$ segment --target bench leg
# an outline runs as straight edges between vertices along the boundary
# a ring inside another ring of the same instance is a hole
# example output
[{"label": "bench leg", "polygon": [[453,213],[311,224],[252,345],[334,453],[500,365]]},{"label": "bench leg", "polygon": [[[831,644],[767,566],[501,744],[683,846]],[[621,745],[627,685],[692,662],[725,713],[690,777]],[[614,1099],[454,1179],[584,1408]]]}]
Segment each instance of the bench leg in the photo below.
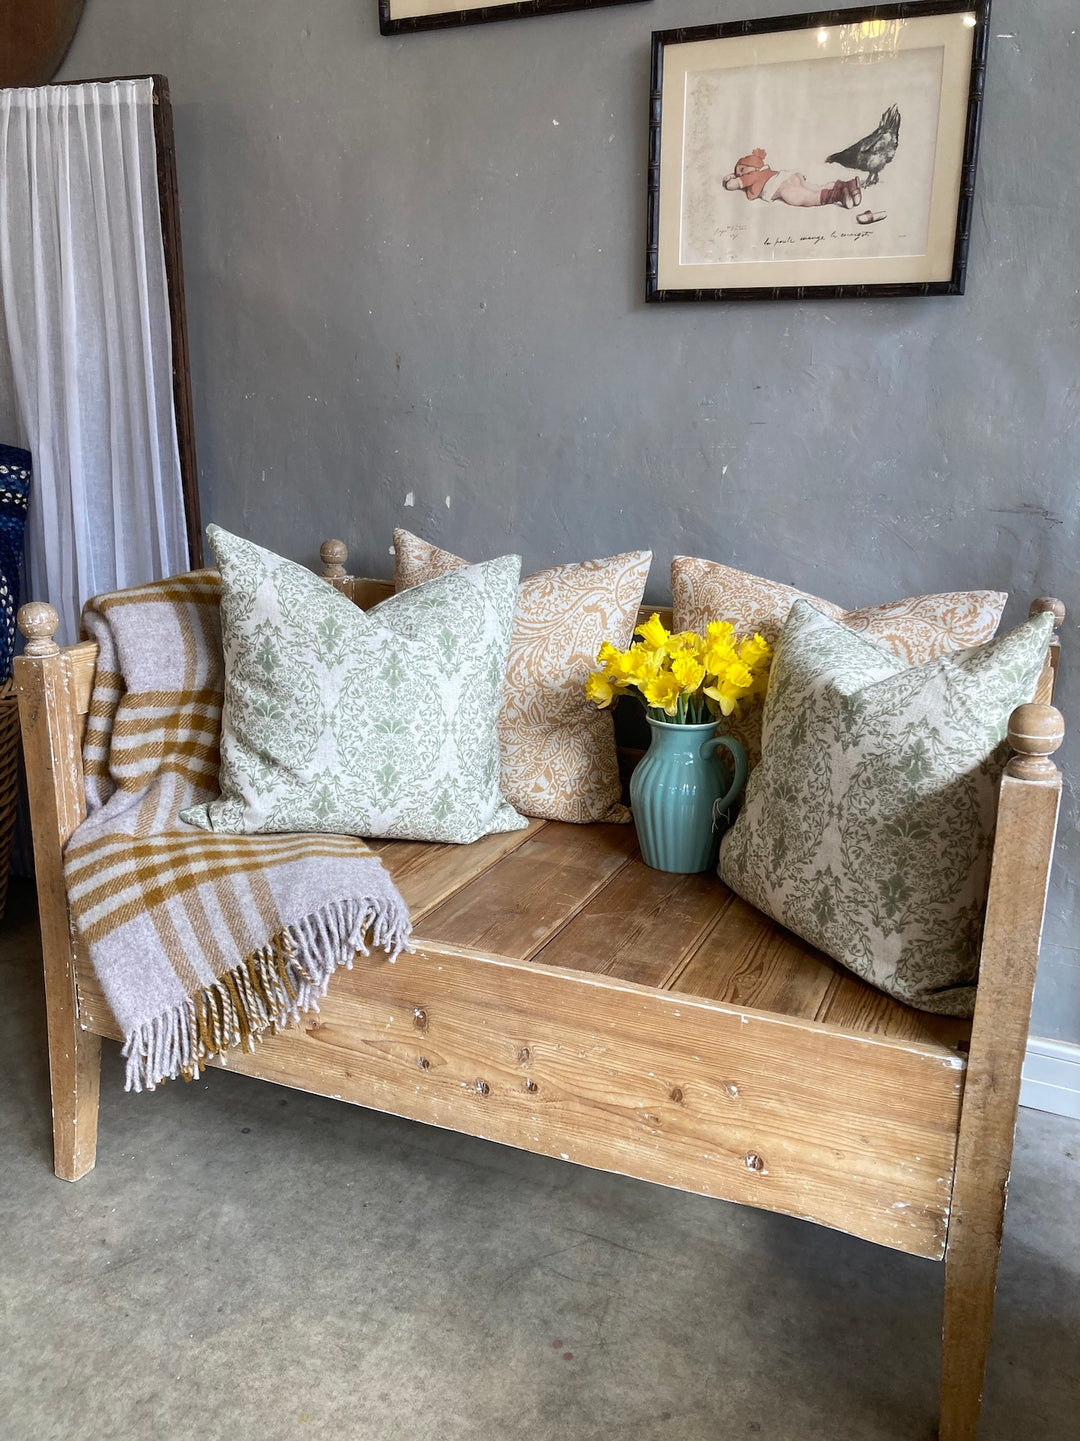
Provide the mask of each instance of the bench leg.
[{"label": "bench leg", "polygon": [[54,1168],[60,1178],[76,1181],[95,1165],[100,1065],[100,1038],[80,1029],[71,930],[63,868],[63,848],[86,814],[75,689],[67,659],[52,638],[60,622],[51,606],[33,602],[20,609],[20,626],[28,641],[24,653],[15,662],[37,885],[53,1114]]},{"label": "bench leg", "polygon": [[975,1441],[991,1330],[1005,1198],[1003,1188],[995,1198],[986,1197],[977,1221],[970,1217],[951,1230],[946,1258],[939,1441]]},{"label": "bench leg", "polygon": [[1024,1058],[1062,777],[1049,757],[1061,741],[1062,717],[1047,705],[1028,705],[1015,710],[1009,720],[1009,742],[1015,753],[1002,779],[980,961],[979,979],[962,1104],[946,1250],[940,1441],[975,1441],[988,1346]]},{"label": "bench leg", "polygon": [[51,1015],[49,1021],[49,1052],[53,1126],[54,1168],[57,1177],[75,1182],[93,1168],[96,1160],[100,1074],[100,1036],[81,1029],[74,1017],[64,1016],[56,1026]]}]

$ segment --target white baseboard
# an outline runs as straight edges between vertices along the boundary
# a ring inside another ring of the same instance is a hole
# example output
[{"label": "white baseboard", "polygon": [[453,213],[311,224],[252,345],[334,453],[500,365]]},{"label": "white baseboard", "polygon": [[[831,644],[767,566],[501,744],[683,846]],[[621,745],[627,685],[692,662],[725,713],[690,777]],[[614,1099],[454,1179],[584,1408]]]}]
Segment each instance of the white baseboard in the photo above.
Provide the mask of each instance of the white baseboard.
[{"label": "white baseboard", "polygon": [[1021,1105],[1080,1120],[1080,1045],[1030,1036],[1023,1065],[1020,1098]]}]

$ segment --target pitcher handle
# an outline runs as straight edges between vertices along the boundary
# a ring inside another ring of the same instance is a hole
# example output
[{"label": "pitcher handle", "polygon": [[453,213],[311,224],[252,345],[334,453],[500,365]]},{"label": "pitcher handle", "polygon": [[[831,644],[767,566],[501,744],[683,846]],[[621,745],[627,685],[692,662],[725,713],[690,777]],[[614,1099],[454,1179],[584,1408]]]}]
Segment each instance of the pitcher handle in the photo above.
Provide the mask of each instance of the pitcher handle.
[{"label": "pitcher handle", "polygon": [[723,733],[706,741],[701,748],[701,756],[706,759],[710,758],[718,747],[725,747],[732,756],[734,767],[734,777],[731,785],[725,795],[716,800],[713,807],[713,822],[714,828],[718,825],[721,817],[739,796],[746,782],[748,771],[748,760],[744,745],[735,737]]}]

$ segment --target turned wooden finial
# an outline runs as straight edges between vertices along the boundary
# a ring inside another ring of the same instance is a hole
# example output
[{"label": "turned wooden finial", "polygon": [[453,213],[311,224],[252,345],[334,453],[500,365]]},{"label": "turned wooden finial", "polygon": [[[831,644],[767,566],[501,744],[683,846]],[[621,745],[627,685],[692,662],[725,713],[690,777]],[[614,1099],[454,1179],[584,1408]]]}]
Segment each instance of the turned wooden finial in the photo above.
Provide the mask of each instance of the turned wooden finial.
[{"label": "turned wooden finial", "polygon": [[56,610],[46,602],[29,602],[21,606],[17,614],[18,628],[26,639],[23,654],[29,657],[39,657],[57,654],[60,648],[53,638],[60,624],[59,616]]},{"label": "turned wooden finial", "polygon": [[1059,629],[1064,621],[1066,612],[1063,602],[1056,598],[1050,597],[1040,597],[1033,600],[1029,608],[1029,618],[1045,612],[1051,612],[1053,616],[1055,629]]},{"label": "turned wooden finial", "polygon": [[344,542],[334,539],[327,539],[320,547],[320,555],[323,565],[323,578],[329,580],[348,579],[345,564],[348,554],[347,547]]},{"label": "turned wooden finial", "polygon": [[1008,740],[1014,754],[1007,767],[1008,774],[1024,780],[1046,780],[1057,775],[1057,768],[1049,757],[1060,747],[1064,734],[1064,720],[1060,712],[1052,706],[1038,703],[1029,703],[1017,707],[1010,716],[1008,726]]}]

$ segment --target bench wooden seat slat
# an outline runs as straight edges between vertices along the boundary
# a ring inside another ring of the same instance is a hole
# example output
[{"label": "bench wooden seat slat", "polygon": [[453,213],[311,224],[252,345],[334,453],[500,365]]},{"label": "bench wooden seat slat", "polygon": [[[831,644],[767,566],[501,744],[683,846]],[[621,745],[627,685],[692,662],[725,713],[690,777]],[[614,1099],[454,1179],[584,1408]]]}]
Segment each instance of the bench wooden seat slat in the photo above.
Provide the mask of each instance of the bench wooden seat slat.
[{"label": "bench wooden seat slat", "polygon": [[544,964],[603,975],[665,989],[706,932],[718,924],[723,912],[719,882],[712,875],[676,875],[653,870],[637,856],[619,870],[575,917],[535,957]]},{"label": "bench wooden seat slat", "polygon": [[[971,1031],[971,1020],[942,1016],[908,1007],[875,989],[855,976],[836,967],[837,980],[819,1014],[818,1019],[867,1034],[922,1041],[935,1040],[957,1050],[966,1051]],[[822,957],[823,962],[831,967],[835,964]]]},{"label": "bench wooden seat slat", "polygon": [[[908,1007],[851,974],[797,936],[774,923],[739,898],[729,894],[726,906],[718,894],[714,904],[724,917],[708,933],[667,988],[729,1004],[742,1005],[834,1024],[852,1032],[929,1042],[963,1051],[972,1026],[969,1020],[938,1016]],[[714,880],[719,894],[727,889]]]},{"label": "bench wooden seat slat", "polygon": [[527,830],[489,835],[469,845],[437,845],[425,842],[392,840],[370,842],[373,849],[377,851],[398,887],[415,924],[470,881],[480,876],[532,837],[546,824],[542,821],[531,821]]},{"label": "bench wooden seat slat", "polygon": [[418,938],[436,938],[440,944],[480,950],[515,960],[527,960],[536,955],[637,852],[636,836],[632,826],[547,824],[475,881],[471,881],[423,918],[417,929]]},{"label": "bench wooden seat slat", "polygon": [[751,1007],[815,1020],[835,981],[835,971],[820,953],[786,930],[774,924],[712,877],[717,894],[714,903],[721,912],[721,918],[702,940],[669,988],[729,1004]]}]

